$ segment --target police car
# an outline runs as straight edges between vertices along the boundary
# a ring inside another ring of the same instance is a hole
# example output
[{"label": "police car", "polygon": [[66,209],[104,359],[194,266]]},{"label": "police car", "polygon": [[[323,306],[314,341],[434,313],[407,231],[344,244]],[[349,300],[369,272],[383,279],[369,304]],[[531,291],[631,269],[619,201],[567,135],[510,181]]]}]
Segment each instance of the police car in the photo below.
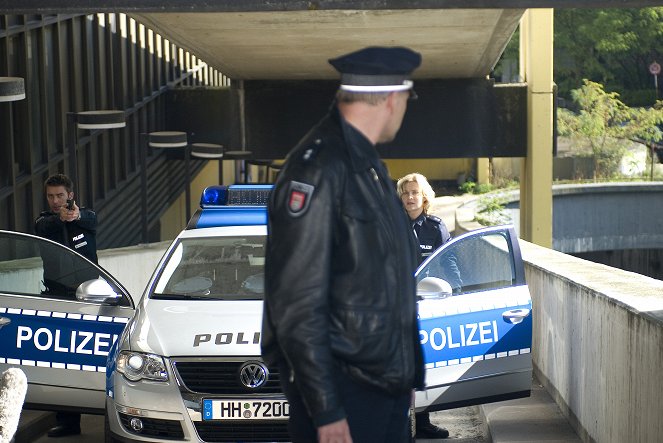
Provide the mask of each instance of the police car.
[{"label": "police car", "polygon": [[[34,236],[0,231],[0,368],[20,366],[29,379],[28,402],[32,407],[69,407],[90,412],[106,412],[106,441],[287,441],[288,405],[280,390],[278,369],[265,366],[260,357],[260,344],[267,199],[270,185],[235,185],[227,187],[209,187],[203,193],[200,209],[166,252],[137,305],[114,278],[70,250]],[[417,270],[421,343],[425,351],[427,389],[416,394],[416,410],[437,410],[527,396],[531,385],[531,304],[516,234],[511,226],[480,229],[456,238],[433,253]],[[43,293],[43,255],[70,259],[72,275],[62,277],[70,294],[59,296]]]}]

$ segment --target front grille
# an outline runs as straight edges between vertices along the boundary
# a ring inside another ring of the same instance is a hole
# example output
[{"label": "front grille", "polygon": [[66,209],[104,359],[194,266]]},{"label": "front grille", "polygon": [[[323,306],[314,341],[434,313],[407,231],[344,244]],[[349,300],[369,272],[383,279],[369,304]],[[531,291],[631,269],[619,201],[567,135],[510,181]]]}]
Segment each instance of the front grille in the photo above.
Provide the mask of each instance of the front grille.
[{"label": "front grille", "polygon": [[205,442],[216,443],[244,441],[257,442],[288,442],[290,439],[287,428],[287,420],[276,422],[221,422],[217,421],[213,422],[193,422],[200,438]]},{"label": "front grille", "polygon": [[174,366],[181,379],[188,390],[198,393],[225,395],[268,394],[281,393],[280,380],[280,375],[277,369],[270,367],[267,382],[258,388],[248,388],[241,383],[239,376],[239,371],[244,362],[195,361],[197,362],[175,361]]},{"label": "front grille", "polygon": [[153,419],[154,418],[136,417],[142,421],[143,429],[139,432],[134,431],[130,425],[130,420],[135,417],[121,413],[119,415],[122,426],[129,432],[136,435],[146,436],[165,439],[183,439],[184,435],[180,422],[175,420]]}]

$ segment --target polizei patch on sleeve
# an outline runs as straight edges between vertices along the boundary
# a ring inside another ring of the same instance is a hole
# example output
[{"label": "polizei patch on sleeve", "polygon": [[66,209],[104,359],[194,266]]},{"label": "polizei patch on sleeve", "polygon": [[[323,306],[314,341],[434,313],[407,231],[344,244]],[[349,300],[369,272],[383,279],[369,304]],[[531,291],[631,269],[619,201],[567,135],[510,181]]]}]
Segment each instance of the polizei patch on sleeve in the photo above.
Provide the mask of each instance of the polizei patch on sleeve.
[{"label": "polizei patch on sleeve", "polygon": [[314,190],[314,186],[296,181],[291,181],[289,186],[287,206],[288,212],[292,217],[298,217],[304,214],[310,205],[310,200]]}]

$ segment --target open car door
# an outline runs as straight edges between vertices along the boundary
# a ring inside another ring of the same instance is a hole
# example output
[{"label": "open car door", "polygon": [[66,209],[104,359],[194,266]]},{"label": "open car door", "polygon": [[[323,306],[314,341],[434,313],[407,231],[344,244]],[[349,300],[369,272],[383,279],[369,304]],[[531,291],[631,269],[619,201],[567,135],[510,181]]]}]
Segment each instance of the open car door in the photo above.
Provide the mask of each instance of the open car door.
[{"label": "open car door", "polygon": [[416,274],[421,343],[424,350],[426,369],[426,390],[416,393],[416,409],[431,411],[512,399],[530,395],[532,366],[531,362],[532,310],[530,294],[525,281],[524,268],[516,233],[512,226],[499,226],[473,231],[456,238],[441,247],[419,267]]},{"label": "open car door", "polygon": [[103,412],[105,399],[105,376],[107,356],[111,347],[134,312],[133,302],[125,290],[114,278],[79,254],[61,245],[36,236],[0,230],[0,372],[12,366],[24,370],[28,380],[28,390],[25,402],[27,408]]}]

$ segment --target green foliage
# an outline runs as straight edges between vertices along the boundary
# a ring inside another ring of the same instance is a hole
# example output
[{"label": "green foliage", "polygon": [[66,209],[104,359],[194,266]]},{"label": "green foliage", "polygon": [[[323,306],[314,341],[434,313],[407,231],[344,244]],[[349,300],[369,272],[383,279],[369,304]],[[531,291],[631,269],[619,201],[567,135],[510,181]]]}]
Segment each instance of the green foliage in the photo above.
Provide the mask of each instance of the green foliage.
[{"label": "green foliage", "polygon": [[459,186],[459,190],[463,193],[473,193],[474,188],[476,185],[476,183],[472,181],[466,181]]},{"label": "green foliage", "polygon": [[620,162],[626,148],[626,142],[635,139],[641,139],[647,141],[660,141],[663,135],[657,125],[663,123],[663,102],[659,100],[654,108],[630,108],[619,99],[619,94],[615,92],[606,92],[602,85],[585,79],[582,87],[571,91],[572,96],[579,109],[577,114],[567,109],[559,109],[557,117],[559,135],[571,137],[578,145],[589,149],[594,159],[596,175],[600,178],[610,178],[615,176],[618,172]]},{"label": "green foliage", "polygon": [[492,191],[495,187],[489,183],[481,183],[483,184],[478,184],[474,187],[473,192],[475,194],[483,194]]},{"label": "green foliage", "polygon": [[663,62],[663,7],[644,8],[578,9],[555,9],[554,14],[554,34],[555,56],[554,77],[559,89],[559,95],[570,99],[572,90],[578,86],[584,77],[605,85],[607,89],[620,92],[631,90],[654,90],[653,77],[648,71],[648,66],[654,61]]},{"label": "green foliage", "polygon": [[[651,88],[640,90],[624,90],[620,93],[620,97],[624,103],[627,103],[631,106],[650,106],[651,104],[656,102],[656,91],[650,87]],[[663,81],[663,78],[660,80]]]},{"label": "green foliage", "polygon": [[484,226],[488,226],[506,224],[511,222],[509,215],[505,213],[505,208],[507,201],[503,195],[499,194],[495,195],[485,196],[480,199],[478,204],[479,209],[475,215],[475,221]]},{"label": "green foliage", "polygon": [[492,175],[491,182],[493,186],[493,189],[516,189],[520,187],[520,182],[510,177],[501,177],[496,175]]},{"label": "green foliage", "polygon": [[478,184],[472,181],[467,181],[459,186],[459,190],[463,193],[482,194],[489,192],[495,189],[494,186],[488,183],[484,184]]}]

